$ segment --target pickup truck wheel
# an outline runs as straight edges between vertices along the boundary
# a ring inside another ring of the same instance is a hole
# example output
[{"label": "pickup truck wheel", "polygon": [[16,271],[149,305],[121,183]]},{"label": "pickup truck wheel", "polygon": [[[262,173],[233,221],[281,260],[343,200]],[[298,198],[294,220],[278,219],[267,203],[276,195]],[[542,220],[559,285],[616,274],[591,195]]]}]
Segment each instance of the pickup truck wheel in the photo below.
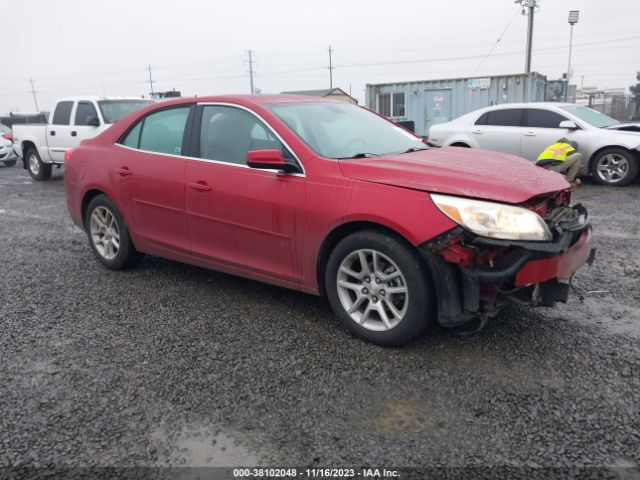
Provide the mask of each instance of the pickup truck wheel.
[{"label": "pickup truck wheel", "polygon": [[51,178],[52,168],[51,164],[44,164],[41,160],[39,155],[36,149],[30,148],[26,152],[27,166],[28,170],[32,178],[37,181],[49,180]]},{"label": "pickup truck wheel", "polygon": [[91,200],[85,213],[85,228],[92,248],[100,262],[108,268],[114,270],[120,270],[135,265],[143,256],[136,251],[129,234],[128,229],[121,214],[111,200],[105,195],[98,195]]},{"label": "pickup truck wheel", "polygon": [[435,299],[430,275],[417,252],[399,238],[382,232],[369,230],[354,233],[341,240],[330,254],[325,274],[325,286],[329,302],[342,325],[355,335],[373,343],[385,346],[396,346],[406,343],[425,331],[435,318]]},{"label": "pickup truck wheel", "polygon": [[592,161],[591,172],[595,181],[603,185],[620,187],[625,186],[632,182],[636,176],[638,171],[638,164],[636,159],[633,154],[621,148],[608,148],[598,153],[597,157]]}]

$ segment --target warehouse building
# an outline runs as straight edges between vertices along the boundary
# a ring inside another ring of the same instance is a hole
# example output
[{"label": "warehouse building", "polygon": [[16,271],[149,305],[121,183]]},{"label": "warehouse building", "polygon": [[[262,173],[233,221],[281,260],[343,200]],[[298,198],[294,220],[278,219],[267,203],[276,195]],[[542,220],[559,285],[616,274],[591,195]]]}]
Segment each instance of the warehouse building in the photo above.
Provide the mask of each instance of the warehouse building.
[{"label": "warehouse building", "polygon": [[430,125],[446,122],[477,109],[501,103],[545,101],[546,77],[538,73],[533,72],[529,74],[504,75],[489,77],[479,77],[376,84],[366,84],[366,103],[367,107],[403,125],[420,135],[427,136]]}]

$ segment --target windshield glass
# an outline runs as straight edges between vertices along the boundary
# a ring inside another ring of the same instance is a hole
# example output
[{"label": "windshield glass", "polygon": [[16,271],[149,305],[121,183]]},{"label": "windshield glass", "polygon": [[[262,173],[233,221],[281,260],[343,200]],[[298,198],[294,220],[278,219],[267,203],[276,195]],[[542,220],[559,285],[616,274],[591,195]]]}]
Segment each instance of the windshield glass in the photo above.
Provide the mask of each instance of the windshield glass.
[{"label": "windshield glass", "polygon": [[285,123],[316,153],[326,158],[352,158],[356,156],[374,156],[405,152],[411,149],[423,149],[428,148],[421,140],[400,127],[367,110],[351,104],[334,102],[305,102],[303,103],[288,103],[267,105],[269,109]]},{"label": "windshield glass", "polygon": [[608,127],[619,124],[620,122],[602,113],[585,106],[575,105],[559,107],[593,126],[600,128]]},{"label": "windshield glass", "polygon": [[11,133],[12,130],[8,127],[3,124],[0,124],[0,135],[7,133]]},{"label": "windshield glass", "polygon": [[97,102],[105,122],[108,124],[112,124],[129,114],[139,109],[154,103],[153,101],[149,100],[102,100]]}]

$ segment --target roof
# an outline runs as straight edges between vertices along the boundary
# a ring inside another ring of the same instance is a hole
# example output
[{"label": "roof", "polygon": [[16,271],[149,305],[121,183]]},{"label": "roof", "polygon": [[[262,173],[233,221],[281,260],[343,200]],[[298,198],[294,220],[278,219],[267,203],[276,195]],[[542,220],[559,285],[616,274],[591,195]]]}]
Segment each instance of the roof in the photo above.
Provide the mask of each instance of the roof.
[{"label": "roof", "polygon": [[276,95],[259,95],[242,94],[238,95],[228,95],[206,96],[190,97],[171,98],[161,103],[165,106],[197,102],[200,103],[235,103],[243,105],[257,104],[260,105],[283,103],[318,102],[340,102],[330,98],[319,98],[314,96],[274,94]]},{"label": "roof", "polygon": [[286,91],[280,92],[284,95],[301,95],[308,96],[325,97],[334,94],[344,95],[353,98],[348,93],[337,87],[330,89],[307,90],[295,91]]},{"label": "roof", "polygon": [[117,96],[106,96],[86,95],[81,96],[65,97],[56,101],[91,101],[114,100],[142,100],[153,101],[153,99],[137,97]]}]

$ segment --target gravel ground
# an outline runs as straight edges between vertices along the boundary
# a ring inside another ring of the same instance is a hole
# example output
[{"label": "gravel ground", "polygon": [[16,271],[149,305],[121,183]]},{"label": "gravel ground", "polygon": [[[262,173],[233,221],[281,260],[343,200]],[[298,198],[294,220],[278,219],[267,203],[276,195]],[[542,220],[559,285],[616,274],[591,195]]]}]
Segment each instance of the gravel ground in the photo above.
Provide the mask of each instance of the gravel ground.
[{"label": "gravel ground", "polygon": [[33,468],[247,465],[280,466],[510,466],[523,473],[523,467],[607,467],[613,478],[635,478],[633,471],[616,471],[614,467],[640,465],[640,185],[614,190],[586,182],[575,195],[592,212],[598,256],[594,265],[578,273],[576,283],[584,298],[573,295],[568,303],[552,309],[509,307],[476,336],[459,338],[441,329],[402,349],[386,349],[362,342],[341,330],[327,306],[319,298],[149,256],[134,270],[111,273],[95,260],[83,233],[72,224],[66,209],[61,169],[50,182],[34,183],[23,169],[0,167],[0,384],[0,471],[2,475],[29,476]]}]

